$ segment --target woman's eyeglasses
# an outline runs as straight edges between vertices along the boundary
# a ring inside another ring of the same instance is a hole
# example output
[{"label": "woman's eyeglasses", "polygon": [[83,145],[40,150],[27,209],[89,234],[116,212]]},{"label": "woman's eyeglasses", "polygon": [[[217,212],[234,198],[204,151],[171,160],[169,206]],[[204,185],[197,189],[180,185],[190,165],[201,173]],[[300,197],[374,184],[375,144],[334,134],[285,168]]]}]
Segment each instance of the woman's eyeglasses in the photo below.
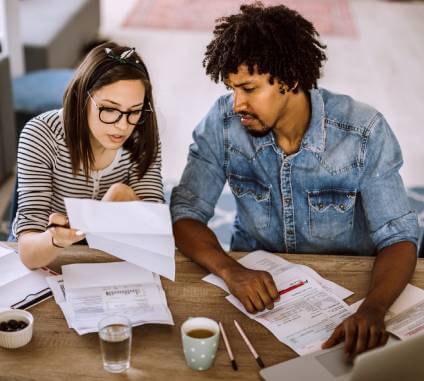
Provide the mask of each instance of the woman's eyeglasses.
[{"label": "woman's eyeglasses", "polygon": [[124,112],[114,108],[108,107],[99,106],[96,102],[92,95],[88,92],[90,98],[99,112],[99,120],[104,123],[109,124],[113,124],[118,123],[121,119],[123,115],[126,115],[127,123],[131,125],[135,125],[142,124],[146,120],[149,113],[153,111],[151,107],[150,101],[147,102],[147,108],[144,108],[144,104],[142,109]]}]

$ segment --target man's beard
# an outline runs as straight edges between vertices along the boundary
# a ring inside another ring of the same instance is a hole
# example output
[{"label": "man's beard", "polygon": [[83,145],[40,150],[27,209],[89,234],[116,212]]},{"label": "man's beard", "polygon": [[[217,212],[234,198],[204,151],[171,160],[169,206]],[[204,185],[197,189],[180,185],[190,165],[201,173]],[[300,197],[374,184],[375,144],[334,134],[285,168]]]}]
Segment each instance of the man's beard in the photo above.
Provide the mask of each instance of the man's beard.
[{"label": "man's beard", "polygon": [[240,113],[240,117],[241,116],[247,115],[253,118],[260,124],[260,129],[254,129],[250,126],[244,126],[249,134],[253,136],[254,137],[263,137],[269,133],[272,129],[272,125],[271,127],[267,126],[254,114],[244,113]]}]

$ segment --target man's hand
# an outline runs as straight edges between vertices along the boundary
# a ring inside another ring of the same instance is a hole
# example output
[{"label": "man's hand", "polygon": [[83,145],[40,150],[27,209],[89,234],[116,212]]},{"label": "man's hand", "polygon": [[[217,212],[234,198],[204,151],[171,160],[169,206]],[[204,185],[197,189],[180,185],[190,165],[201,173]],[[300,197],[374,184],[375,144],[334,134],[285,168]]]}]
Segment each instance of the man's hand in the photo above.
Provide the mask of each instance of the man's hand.
[{"label": "man's hand", "polygon": [[345,339],[344,351],[348,361],[352,361],[355,356],[365,351],[376,347],[385,345],[388,339],[388,334],[385,329],[384,318],[386,312],[384,309],[368,306],[361,305],[357,312],[345,320],[336,328],[331,336],[322,346],[323,350],[329,348],[337,344]]},{"label": "man's hand", "polygon": [[272,277],[268,272],[248,269],[238,264],[227,269],[223,274],[223,278],[231,293],[239,299],[248,312],[253,313],[262,311],[266,308],[271,310],[274,306],[274,302],[279,300],[279,294]]}]

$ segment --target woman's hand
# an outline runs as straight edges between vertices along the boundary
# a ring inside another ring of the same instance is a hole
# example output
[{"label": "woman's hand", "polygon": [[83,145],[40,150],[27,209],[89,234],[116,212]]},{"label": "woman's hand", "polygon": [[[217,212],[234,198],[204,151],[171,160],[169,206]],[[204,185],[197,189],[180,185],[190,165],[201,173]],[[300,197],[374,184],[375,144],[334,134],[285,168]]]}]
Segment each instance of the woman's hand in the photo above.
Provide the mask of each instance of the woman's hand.
[{"label": "woman's hand", "polygon": [[108,190],[104,196],[103,195],[102,201],[137,201],[141,199],[135,194],[135,193],[133,189],[129,186],[125,184],[121,183],[114,183]]},{"label": "woman's hand", "polygon": [[52,239],[52,245],[56,247],[63,248],[70,246],[74,243],[80,241],[85,238],[85,234],[82,231],[70,228],[68,220],[66,216],[60,213],[52,213],[49,217],[49,225],[53,224],[58,226],[49,227],[48,230],[51,235]]}]

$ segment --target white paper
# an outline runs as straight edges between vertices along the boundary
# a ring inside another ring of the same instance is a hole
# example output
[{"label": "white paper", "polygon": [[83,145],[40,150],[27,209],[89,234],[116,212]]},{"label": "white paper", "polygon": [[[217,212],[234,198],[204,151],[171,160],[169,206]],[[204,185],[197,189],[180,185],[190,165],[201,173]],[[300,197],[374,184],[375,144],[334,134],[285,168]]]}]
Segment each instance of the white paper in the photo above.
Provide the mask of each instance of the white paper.
[{"label": "white paper", "polygon": [[62,266],[63,276],[50,277],[48,281],[54,295],[56,302],[61,308],[69,327],[75,329],[80,335],[98,331],[97,324],[104,316],[112,314],[119,314],[127,317],[134,326],[148,323],[173,324],[172,316],[167,304],[166,297],[158,275],[126,262],[112,262],[108,263],[75,264]]},{"label": "white paper", "polygon": [[65,286],[67,290],[82,288],[99,287],[106,287],[112,284],[123,284],[156,283],[156,280],[151,272],[133,265],[124,261],[122,262],[96,263],[72,264],[62,266],[62,274],[64,278]]},{"label": "white paper", "polygon": [[0,258],[13,252],[15,251],[9,247],[5,246],[1,244],[0,245]]},{"label": "white paper", "polygon": [[[403,340],[414,335],[424,333],[424,290],[410,284],[408,284],[403,291],[388,310],[385,317],[386,330]],[[361,299],[350,306],[353,313],[356,312],[359,307],[365,299]]]},{"label": "white paper", "polygon": [[71,227],[83,231],[90,247],[104,251],[117,257],[173,280],[175,279],[175,245],[172,230],[171,218],[168,206],[164,204],[140,201],[122,202],[104,202],[87,199],[81,199],[65,198],[65,203]]},{"label": "white paper", "polygon": [[392,318],[386,322],[386,327],[387,331],[392,333],[401,339],[404,340],[415,335],[424,333],[424,300],[421,301],[405,310]]},{"label": "white paper", "polygon": [[276,279],[278,289],[285,289],[301,281],[306,284],[282,295],[272,310],[266,310],[257,314],[248,313],[238,299],[231,295],[225,298],[246,315],[268,328],[279,340],[290,347],[299,354],[303,355],[314,352],[320,349],[322,344],[331,334],[338,324],[352,314],[348,305],[341,299],[322,288],[319,283],[299,268],[292,268],[279,274]]},{"label": "white paper", "polygon": [[87,232],[95,233],[134,234],[167,235],[172,231],[172,225],[168,205],[157,203],[141,201],[113,202],[105,202],[88,199],[65,198],[65,201],[68,217],[72,227]]},{"label": "white paper", "polygon": [[43,269],[34,270],[32,271],[22,264],[19,254],[12,249],[0,245],[0,308],[9,308],[19,302],[29,302],[33,299],[48,291],[48,286],[45,278],[50,275],[48,271]]},{"label": "white paper", "polygon": [[[322,277],[314,270],[307,266],[292,263],[274,254],[263,251],[255,251],[238,260],[238,262],[247,268],[257,270],[268,271],[272,276],[275,282],[278,275],[287,270],[293,268],[299,268],[320,284],[326,291],[334,294],[340,298],[345,299],[353,294],[353,292],[333,282]],[[207,282],[215,285],[230,293],[229,289],[223,280],[219,277],[213,274],[210,274],[201,279]]]},{"label": "white paper", "polygon": [[18,254],[11,250],[6,254],[0,257],[0,267],[1,271],[0,282],[0,287],[9,283],[26,275],[32,272],[22,263]]},{"label": "white paper", "polygon": [[156,252],[151,252],[141,248],[106,239],[94,234],[87,234],[86,237],[89,246],[106,252],[131,263],[166,277],[171,280],[175,281],[175,261],[174,257],[168,257]]}]

